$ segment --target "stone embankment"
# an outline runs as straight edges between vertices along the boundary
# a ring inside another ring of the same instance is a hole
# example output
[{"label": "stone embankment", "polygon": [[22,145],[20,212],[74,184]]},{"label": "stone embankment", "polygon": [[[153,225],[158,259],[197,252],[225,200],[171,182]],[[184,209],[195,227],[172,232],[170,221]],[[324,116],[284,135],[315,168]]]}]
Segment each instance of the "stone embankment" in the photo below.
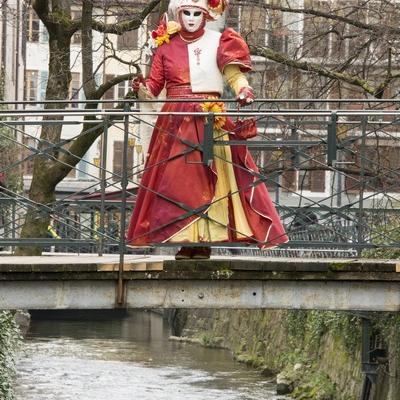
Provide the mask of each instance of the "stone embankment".
[{"label": "stone embankment", "polygon": [[[361,392],[363,377],[361,370],[361,326],[359,317],[350,313],[311,311],[232,310],[174,310],[169,316],[174,335],[182,337],[174,340],[187,340],[207,346],[229,349],[235,359],[258,369],[265,376],[273,376],[277,383],[277,394],[289,394],[292,398],[315,400],[358,400]],[[397,400],[400,392],[399,379],[393,378],[399,375],[400,368],[398,355],[400,347],[398,317],[392,314],[376,314],[376,329],[380,329],[385,338],[390,357],[382,361],[378,377],[378,388],[372,400]]]}]

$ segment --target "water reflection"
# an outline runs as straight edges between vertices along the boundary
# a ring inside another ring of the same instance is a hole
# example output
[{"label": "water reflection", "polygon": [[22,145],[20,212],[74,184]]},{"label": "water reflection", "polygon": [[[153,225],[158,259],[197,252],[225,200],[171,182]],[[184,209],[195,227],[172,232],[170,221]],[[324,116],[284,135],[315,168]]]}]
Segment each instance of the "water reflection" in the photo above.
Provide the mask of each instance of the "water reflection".
[{"label": "water reflection", "polygon": [[232,361],[230,354],[225,351],[202,348],[202,347],[168,340],[168,328],[161,317],[153,313],[133,312],[126,318],[117,320],[97,321],[33,321],[31,328],[18,364],[17,393],[17,400],[111,400],[141,399],[146,400],[188,400],[211,400],[220,399],[229,400],[278,399],[273,394],[274,387],[254,371]]}]

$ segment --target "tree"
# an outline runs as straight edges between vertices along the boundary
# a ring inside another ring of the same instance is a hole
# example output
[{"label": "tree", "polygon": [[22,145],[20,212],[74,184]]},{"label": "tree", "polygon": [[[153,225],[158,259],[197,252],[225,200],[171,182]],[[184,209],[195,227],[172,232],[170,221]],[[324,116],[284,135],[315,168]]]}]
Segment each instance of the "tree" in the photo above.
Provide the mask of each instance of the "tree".
[{"label": "tree", "polygon": [[[94,78],[93,49],[93,31],[120,35],[125,32],[138,29],[145,19],[159,4],[161,0],[152,0],[143,5],[143,9],[130,14],[128,18],[114,24],[106,24],[93,16],[94,1],[82,1],[82,17],[74,20],[71,16],[72,1],[51,0],[53,1],[37,0],[32,2],[32,6],[47,29],[49,40],[49,69],[45,100],[68,100],[68,92],[71,79],[70,61],[71,38],[76,32],[81,31],[82,37],[82,63],[83,87],[86,99],[91,100],[100,100],[105,93],[112,87],[123,81],[132,79],[133,73],[118,76],[97,86]],[[55,189],[57,184],[68,175],[70,171],[79,161],[102,132],[103,126],[81,135],[72,143],[67,152],[61,149],[49,150],[48,147],[60,141],[61,133],[61,125],[42,125],[38,151],[48,149],[34,158],[33,177],[29,193],[29,200],[37,204],[49,204],[55,200]],[[50,214],[41,212],[34,208],[30,208],[27,213],[21,234],[21,238],[45,238],[50,220]],[[32,255],[40,254],[41,249],[35,247],[27,248],[18,248],[17,254]],[[61,102],[56,104],[45,104],[45,109],[52,108],[64,109],[66,104]],[[61,121],[63,116],[45,116],[43,121],[57,119]],[[97,103],[86,103],[86,109],[97,108]],[[82,132],[87,132],[89,128],[88,124],[84,122]],[[140,73],[140,66],[135,64],[136,72]],[[85,121],[89,121],[92,117],[85,117]]]},{"label": "tree", "polygon": [[[396,87],[400,74],[397,64],[400,53],[397,44],[399,40],[400,30],[397,23],[400,12],[399,3],[394,0],[381,1],[363,0],[344,1],[340,0],[329,1],[319,0],[235,0],[232,5],[242,8],[242,33],[247,37],[253,55],[261,56],[286,68],[286,73],[303,81],[312,81],[313,92],[319,97],[333,94],[338,97],[372,96],[379,99],[395,97],[399,94]],[[302,98],[302,92],[298,90],[295,95]],[[259,29],[266,20],[266,29]],[[311,88],[302,84],[296,88]]]}]

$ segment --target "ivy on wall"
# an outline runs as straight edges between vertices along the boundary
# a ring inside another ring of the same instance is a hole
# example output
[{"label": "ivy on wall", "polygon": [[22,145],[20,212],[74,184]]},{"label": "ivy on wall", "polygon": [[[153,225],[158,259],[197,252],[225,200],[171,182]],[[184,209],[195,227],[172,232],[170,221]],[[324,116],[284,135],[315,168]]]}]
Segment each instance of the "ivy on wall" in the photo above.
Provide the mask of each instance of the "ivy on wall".
[{"label": "ivy on wall", "polygon": [[15,376],[15,354],[21,342],[22,338],[20,331],[14,319],[13,313],[6,311],[2,311],[0,314],[0,399],[5,400],[13,400],[14,398],[12,382]]}]

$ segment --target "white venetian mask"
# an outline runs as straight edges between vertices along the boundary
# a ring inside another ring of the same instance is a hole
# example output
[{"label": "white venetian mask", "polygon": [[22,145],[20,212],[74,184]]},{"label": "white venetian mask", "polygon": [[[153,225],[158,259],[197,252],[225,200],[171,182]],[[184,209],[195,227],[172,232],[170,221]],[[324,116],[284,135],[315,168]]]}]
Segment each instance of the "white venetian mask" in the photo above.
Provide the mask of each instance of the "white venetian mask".
[{"label": "white venetian mask", "polygon": [[201,27],[203,20],[204,16],[203,12],[198,9],[194,8],[188,8],[181,11],[181,18],[182,24],[185,30],[189,32],[196,32]]}]

